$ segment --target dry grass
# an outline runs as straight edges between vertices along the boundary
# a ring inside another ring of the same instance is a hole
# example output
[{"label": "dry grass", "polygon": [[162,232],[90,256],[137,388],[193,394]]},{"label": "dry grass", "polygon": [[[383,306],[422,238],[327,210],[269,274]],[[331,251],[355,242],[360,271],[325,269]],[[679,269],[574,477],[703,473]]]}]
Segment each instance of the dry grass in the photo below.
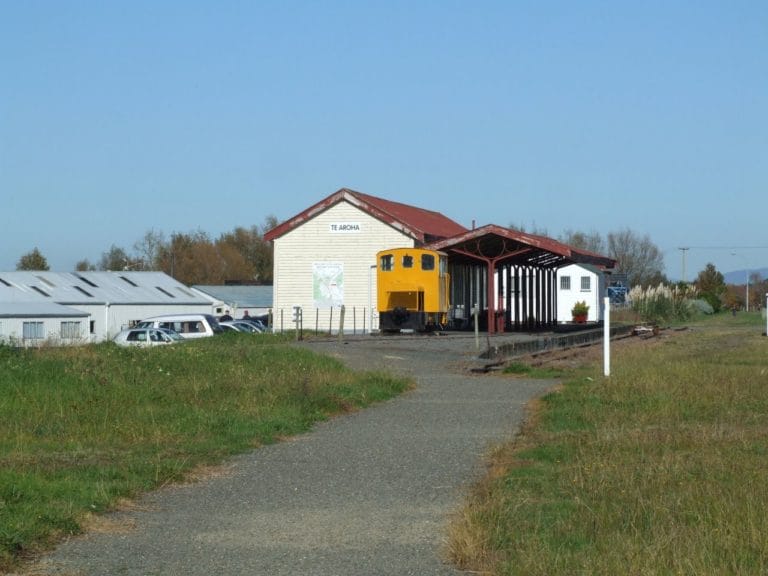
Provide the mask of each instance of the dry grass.
[{"label": "dry grass", "polygon": [[768,365],[765,339],[752,327],[711,325],[686,332],[676,332],[648,341],[627,341],[615,355],[611,378],[606,380],[596,367],[578,373],[561,390],[546,396],[515,443],[495,450],[487,477],[476,489],[450,529],[450,556],[461,568],[488,574],[763,574],[768,573],[768,490],[763,471],[768,468]]}]

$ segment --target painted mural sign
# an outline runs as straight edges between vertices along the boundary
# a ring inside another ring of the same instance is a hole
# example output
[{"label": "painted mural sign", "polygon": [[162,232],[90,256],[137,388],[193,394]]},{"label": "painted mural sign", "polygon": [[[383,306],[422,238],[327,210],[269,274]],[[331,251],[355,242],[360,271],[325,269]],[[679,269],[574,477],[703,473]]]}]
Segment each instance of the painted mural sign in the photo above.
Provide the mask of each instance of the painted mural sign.
[{"label": "painted mural sign", "polygon": [[341,307],[344,302],[344,263],[324,262],[313,263],[313,291],[314,307],[319,308]]}]

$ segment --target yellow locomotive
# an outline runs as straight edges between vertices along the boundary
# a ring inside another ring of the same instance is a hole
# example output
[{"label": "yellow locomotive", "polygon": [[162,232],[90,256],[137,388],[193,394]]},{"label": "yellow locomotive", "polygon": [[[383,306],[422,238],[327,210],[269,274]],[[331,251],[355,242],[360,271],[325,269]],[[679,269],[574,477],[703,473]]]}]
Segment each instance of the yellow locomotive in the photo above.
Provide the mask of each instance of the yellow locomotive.
[{"label": "yellow locomotive", "polygon": [[377,307],[379,314],[379,323],[381,331],[393,331],[410,330],[423,331],[439,328],[446,324],[449,305],[449,291],[450,279],[447,269],[447,255],[441,252],[417,248],[395,248],[377,252]]}]

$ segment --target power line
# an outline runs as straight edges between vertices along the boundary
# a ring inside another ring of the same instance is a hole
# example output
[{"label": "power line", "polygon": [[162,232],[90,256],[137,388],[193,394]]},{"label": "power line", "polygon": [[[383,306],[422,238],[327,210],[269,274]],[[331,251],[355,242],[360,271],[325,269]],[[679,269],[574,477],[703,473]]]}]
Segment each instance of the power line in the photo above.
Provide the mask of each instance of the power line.
[{"label": "power line", "polygon": [[686,248],[677,248],[681,250],[694,249],[722,250],[731,250],[764,249],[768,249],[768,246],[687,246]]}]

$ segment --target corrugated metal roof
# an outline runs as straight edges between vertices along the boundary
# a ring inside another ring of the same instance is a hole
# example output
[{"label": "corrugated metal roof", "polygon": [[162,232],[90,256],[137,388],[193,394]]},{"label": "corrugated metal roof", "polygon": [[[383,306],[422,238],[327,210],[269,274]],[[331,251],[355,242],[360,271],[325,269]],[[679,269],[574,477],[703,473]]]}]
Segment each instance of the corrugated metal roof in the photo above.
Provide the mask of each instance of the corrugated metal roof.
[{"label": "corrugated metal roof", "polygon": [[270,285],[246,285],[238,286],[204,285],[194,285],[192,288],[217,300],[239,309],[248,308],[268,308],[272,307],[273,301],[273,287]]},{"label": "corrugated metal roof", "polygon": [[346,201],[381,221],[397,229],[416,240],[420,244],[466,232],[466,228],[440,213],[368,195],[347,188],[343,188],[265,233],[264,237],[268,242],[276,239],[306,222],[322,212],[340,202]]},{"label": "corrugated metal roof", "polygon": [[556,267],[572,263],[592,264],[605,268],[615,267],[615,260],[604,256],[570,246],[548,237],[523,232],[494,225],[487,225],[452,237],[431,243],[429,247],[436,250],[443,250],[459,255],[463,254],[471,258],[511,260],[533,266]]},{"label": "corrugated metal roof", "polygon": [[0,302],[0,318],[86,318],[90,315],[86,312],[69,307],[54,303],[46,302]]},{"label": "corrugated metal roof", "polygon": [[209,302],[163,272],[106,271],[74,272],[64,273],[45,271],[15,271],[13,272],[0,272],[0,302],[53,302],[61,304],[157,304],[162,303],[185,304],[205,304]]}]

